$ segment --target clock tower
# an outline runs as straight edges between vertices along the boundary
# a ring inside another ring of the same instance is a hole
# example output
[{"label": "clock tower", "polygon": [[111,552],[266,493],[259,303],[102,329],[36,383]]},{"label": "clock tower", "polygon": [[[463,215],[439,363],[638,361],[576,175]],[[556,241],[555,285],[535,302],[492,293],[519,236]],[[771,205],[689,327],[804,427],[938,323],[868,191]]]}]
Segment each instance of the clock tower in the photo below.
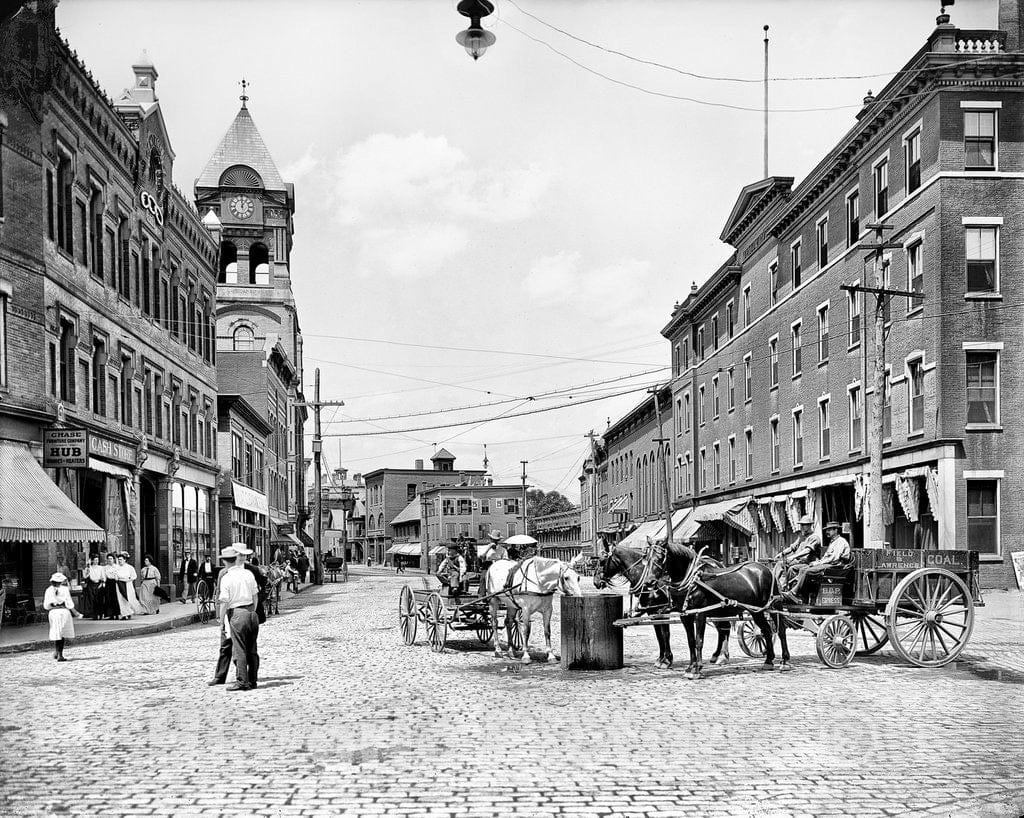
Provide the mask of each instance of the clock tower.
[{"label": "clock tower", "polygon": [[293,185],[283,180],[247,107],[248,96],[243,93],[241,108],[195,182],[196,206],[206,225],[220,241],[217,298],[217,350],[233,350],[240,339],[261,345],[267,340],[280,343],[302,379],[302,340],[289,270],[295,205]]}]

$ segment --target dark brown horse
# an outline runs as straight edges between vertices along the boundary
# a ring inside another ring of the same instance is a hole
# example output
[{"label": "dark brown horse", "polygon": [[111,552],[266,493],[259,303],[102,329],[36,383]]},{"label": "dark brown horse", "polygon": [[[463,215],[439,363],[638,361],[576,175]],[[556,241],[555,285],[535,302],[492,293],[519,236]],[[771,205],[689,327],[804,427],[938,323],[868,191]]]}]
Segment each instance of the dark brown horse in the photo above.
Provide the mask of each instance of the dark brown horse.
[{"label": "dark brown horse", "polygon": [[[694,581],[689,581],[699,555],[692,549],[676,542],[666,545],[653,546],[664,550],[653,571],[648,566],[648,551],[641,547],[619,545],[614,547],[599,564],[594,576],[595,587],[603,588],[613,576],[624,576],[640,598],[641,609],[650,613],[694,611],[725,603],[708,611],[682,616],[690,653],[690,663],[685,673],[688,679],[701,679],[704,634],[708,617],[736,617],[749,612],[765,639],[766,651],[764,669],[773,669],[775,656],[768,606],[775,593],[775,582],[770,568],[758,562],[749,562],[725,569],[710,561],[698,570]],[[673,660],[670,645],[670,628],[666,625],[655,625],[660,652],[657,668],[670,668]],[[781,670],[788,670],[790,656],[782,617],[776,617],[782,655]],[[723,642],[727,645],[729,626],[727,622],[715,622],[719,637],[719,646],[711,661],[721,653]]]}]

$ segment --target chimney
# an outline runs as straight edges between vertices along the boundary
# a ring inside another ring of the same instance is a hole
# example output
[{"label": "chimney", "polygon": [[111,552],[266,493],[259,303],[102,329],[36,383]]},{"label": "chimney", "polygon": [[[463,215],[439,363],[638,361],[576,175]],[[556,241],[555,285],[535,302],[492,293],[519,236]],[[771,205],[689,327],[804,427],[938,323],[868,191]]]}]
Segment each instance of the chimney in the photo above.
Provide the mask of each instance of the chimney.
[{"label": "chimney", "polygon": [[1020,6],[1020,0],[999,0],[998,17],[998,29],[1007,32],[1005,51],[1017,51],[1021,46],[1024,35],[1024,21]]},{"label": "chimney", "polygon": [[418,470],[423,470],[424,468],[424,461],[421,459],[416,459],[415,462],[415,469]]}]

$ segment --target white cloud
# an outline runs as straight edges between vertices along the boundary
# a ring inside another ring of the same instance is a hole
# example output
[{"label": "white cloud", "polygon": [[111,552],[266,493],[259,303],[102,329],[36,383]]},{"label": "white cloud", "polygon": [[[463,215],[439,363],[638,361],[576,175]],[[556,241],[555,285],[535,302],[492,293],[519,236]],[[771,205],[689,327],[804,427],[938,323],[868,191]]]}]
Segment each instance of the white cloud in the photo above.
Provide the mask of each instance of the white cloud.
[{"label": "white cloud", "polygon": [[298,183],[317,167],[319,161],[314,154],[316,149],[312,144],[306,147],[304,154],[281,168],[281,176],[287,182]]},{"label": "white cloud", "polygon": [[437,271],[467,249],[473,231],[487,225],[500,225],[533,217],[550,182],[551,174],[538,166],[503,168],[475,166],[461,149],[450,144],[444,136],[376,134],[338,153],[332,176],[333,206],[343,227],[343,237],[356,271],[365,274],[381,273],[401,277],[427,276]]}]

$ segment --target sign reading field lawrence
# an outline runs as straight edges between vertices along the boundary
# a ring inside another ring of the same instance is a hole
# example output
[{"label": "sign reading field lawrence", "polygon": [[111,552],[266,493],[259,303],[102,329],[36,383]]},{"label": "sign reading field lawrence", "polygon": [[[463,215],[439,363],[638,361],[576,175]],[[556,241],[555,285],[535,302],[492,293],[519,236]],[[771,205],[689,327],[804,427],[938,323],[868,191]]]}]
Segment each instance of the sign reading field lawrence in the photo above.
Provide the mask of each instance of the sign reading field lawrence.
[{"label": "sign reading field lawrence", "polygon": [[84,468],[88,466],[88,434],[87,430],[71,429],[52,429],[43,431],[43,466],[47,468]]}]

